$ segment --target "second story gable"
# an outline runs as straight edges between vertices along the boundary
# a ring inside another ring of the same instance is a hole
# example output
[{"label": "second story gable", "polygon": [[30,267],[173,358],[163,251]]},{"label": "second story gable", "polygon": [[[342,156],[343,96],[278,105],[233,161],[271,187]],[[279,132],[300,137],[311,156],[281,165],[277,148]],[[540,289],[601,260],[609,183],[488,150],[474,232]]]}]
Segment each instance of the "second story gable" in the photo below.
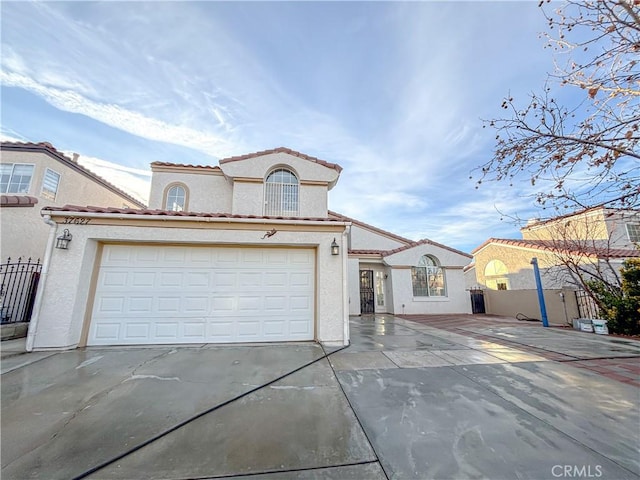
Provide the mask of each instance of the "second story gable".
[{"label": "second story gable", "polygon": [[633,249],[635,244],[640,243],[640,210],[629,209],[629,210],[612,209],[601,207],[596,207],[543,221],[530,221],[528,225],[521,229],[523,240],[566,242],[574,244],[580,242],[588,246],[613,249]]},{"label": "second story gable", "polygon": [[[71,159],[46,142],[35,143],[3,142],[0,145],[1,162],[0,167],[0,192],[3,196],[18,197],[27,196],[37,200],[38,207],[69,204],[88,204],[107,207],[126,208],[146,208],[143,203],[98,175],[79,164],[76,155]],[[12,204],[8,200],[5,204]]]},{"label": "second story gable", "polygon": [[226,213],[245,215],[314,218],[326,218],[328,214],[327,206],[328,192],[337,183],[341,170],[340,166],[284,148],[279,148],[220,160],[220,166],[198,166],[155,162],[151,164],[153,174],[149,204],[152,209]]}]

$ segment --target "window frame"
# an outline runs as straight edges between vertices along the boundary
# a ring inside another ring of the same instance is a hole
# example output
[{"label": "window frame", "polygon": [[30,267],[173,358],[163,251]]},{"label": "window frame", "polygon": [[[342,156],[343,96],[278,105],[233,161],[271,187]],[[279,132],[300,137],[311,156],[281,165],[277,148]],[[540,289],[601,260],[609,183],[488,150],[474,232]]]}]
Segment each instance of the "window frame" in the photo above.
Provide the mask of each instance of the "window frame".
[{"label": "window frame", "polygon": [[[47,167],[45,170],[42,181],[41,191],[40,192],[40,196],[55,201],[57,194],[59,190],[61,178],[62,178],[62,174],[52,169]],[[53,192],[48,189],[45,189],[45,183],[47,176],[49,172],[57,176],[57,180],[55,190]]]},{"label": "window frame", "polygon": [[[630,222],[625,224],[627,235],[628,240],[633,243],[640,243],[640,223],[638,223]],[[634,237],[635,235],[637,239],[635,241],[632,237],[632,234],[629,227],[633,227],[633,229],[637,231],[635,232],[634,233]]]},{"label": "window frame", "polygon": [[[421,256],[417,266],[411,266],[411,272],[412,292],[414,298],[424,298],[441,299],[448,298],[448,293],[445,268],[441,266],[439,260],[433,255],[426,254]],[[439,278],[441,279],[441,286],[434,286],[434,282]],[[438,290],[442,291],[440,294],[434,293]],[[428,264],[429,259],[433,264]]]},{"label": "window frame", "polygon": [[[167,211],[188,211],[189,197],[189,189],[184,183],[180,182],[172,182],[165,187],[163,195],[163,208]],[[178,210],[173,208],[169,208],[168,204],[169,198],[169,192],[174,188],[182,188],[184,192],[184,203],[181,210]]]},{"label": "window frame", "polygon": [[[300,180],[299,176],[291,167],[284,165],[280,165],[271,169],[264,178],[264,210],[263,212],[265,216],[273,216],[296,217],[300,215]],[[291,182],[277,181],[270,181],[268,180],[279,172],[285,172],[295,179],[295,183]],[[295,206],[295,209],[287,209],[286,206]]]},{"label": "window frame", "polygon": [[487,288],[499,291],[510,290],[509,272],[504,262],[499,259],[495,258],[486,263],[484,270],[484,283]]},{"label": "window frame", "polygon": [[[30,193],[33,182],[34,177],[36,168],[35,164],[23,163],[2,163],[3,166],[11,165],[11,172],[8,179],[7,183],[6,192],[2,189],[0,183],[0,193],[5,194],[24,194],[26,195]],[[20,166],[31,167],[31,173],[30,177],[29,182],[25,191],[18,191],[14,192],[8,190],[11,185],[14,175],[14,171],[16,166]],[[2,175],[1,170],[0,175]]]}]

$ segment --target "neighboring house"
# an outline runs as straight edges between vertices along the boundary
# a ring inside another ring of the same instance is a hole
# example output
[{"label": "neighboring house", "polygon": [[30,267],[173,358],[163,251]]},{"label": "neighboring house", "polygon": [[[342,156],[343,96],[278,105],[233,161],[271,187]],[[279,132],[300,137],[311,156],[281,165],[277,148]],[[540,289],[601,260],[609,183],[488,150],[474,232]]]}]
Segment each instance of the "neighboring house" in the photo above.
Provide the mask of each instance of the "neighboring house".
[{"label": "neighboring house", "polygon": [[544,221],[531,221],[521,229],[523,239],[504,239],[490,238],[472,252],[474,259],[474,268],[468,270],[468,274],[474,275],[478,286],[493,290],[520,290],[536,288],[531,259],[537,258],[545,288],[552,289],[578,286],[576,280],[563,265],[570,261],[585,272],[593,272],[608,277],[617,273],[625,259],[640,256],[636,245],[640,240],[640,210],[618,210],[596,207]]},{"label": "neighboring house", "polygon": [[67,204],[95,205],[99,206],[143,208],[143,204],[97,175],[78,164],[76,159],[68,158],[48,143],[5,143],[0,144],[1,161],[0,168],[1,257],[3,262],[10,256],[13,262],[20,257],[24,260],[30,258],[34,261],[43,258],[50,228],[43,221],[40,211],[43,207],[59,206]]},{"label": "neighboring house", "polygon": [[[56,234],[68,224],[74,238],[66,251],[53,248],[42,298],[37,302],[27,344],[28,348],[68,348],[91,345],[261,342],[314,340],[331,345],[348,344],[348,314],[371,310],[397,313],[469,312],[469,296],[464,290],[462,268],[470,256],[428,240],[414,242],[332,212],[327,209],[328,193],[338,180],[342,167],[283,147],[221,160],[218,167],[153,162],[149,208],[142,210],[69,206],[44,208],[43,213],[54,221]],[[374,291],[364,310],[361,291]],[[56,296],[45,294],[55,286]]]}]

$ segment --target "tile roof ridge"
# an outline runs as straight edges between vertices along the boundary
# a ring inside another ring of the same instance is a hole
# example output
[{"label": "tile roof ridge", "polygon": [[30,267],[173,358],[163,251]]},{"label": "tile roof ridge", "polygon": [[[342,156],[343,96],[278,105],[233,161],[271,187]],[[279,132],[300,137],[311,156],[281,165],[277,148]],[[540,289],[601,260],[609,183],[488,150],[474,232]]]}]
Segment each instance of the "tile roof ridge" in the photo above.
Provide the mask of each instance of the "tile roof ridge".
[{"label": "tile roof ridge", "polygon": [[39,202],[38,198],[31,196],[25,195],[2,194],[0,197],[0,206],[13,207],[17,206],[21,207],[25,206],[26,207],[35,206]]},{"label": "tile roof ridge", "polygon": [[66,164],[72,168],[76,168],[103,185],[117,193],[133,203],[140,206],[146,205],[135,198],[130,194],[105,179],[88,168],[78,163],[78,161],[68,157],[58,150],[50,142],[12,142],[2,141],[0,144],[0,149],[10,147],[44,150],[47,153],[62,162]]},{"label": "tile roof ridge", "polygon": [[606,246],[601,248],[594,246],[577,246],[570,241],[557,240],[519,239],[504,239],[492,237],[471,252],[475,253],[491,243],[532,248],[549,252],[561,252],[567,254],[575,254],[593,256],[600,258],[615,258],[640,257],[640,249],[631,249],[611,248]]},{"label": "tile roof ridge", "polygon": [[186,164],[169,162],[159,161],[155,161],[150,163],[151,166],[157,166],[180,167],[206,169],[221,170],[219,166],[215,165],[204,165]]},{"label": "tile roof ridge", "polygon": [[252,219],[269,220],[287,220],[310,221],[315,221],[338,222],[339,220],[326,217],[292,217],[232,214],[224,212],[206,212],[176,211],[157,209],[143,209],[93,206],[83,206],[69,204],[62,206],[48,206],[43,208],[42,211],[55,212],[69,212],[84,213],[113,214],[149,216],[187,217],[214,218]]},{"label": "tile roof ridge", "polygon": [[331,169],[335,169],[339,174],[343,169],[341,166],[335,163],[331,163],[320,159],[291,149],[286,147],[277,147],[277,148],[260,151],[241,155],[224,158],[219,160],[220,165],[227,163],[244,160],[270,154],[279,153],[286,153],[297,157],[306,160],[313,162]]},{"label": "tile roof ridge", "polygon": [[411,244],[391,250],[389,250],[382,256],[389,256],[418,246],[427,244],[442,248],[464,256],[470,258],[474,257],[468,253],[462,251],[434,241],[426,238],[420,240],[412,242]]}]

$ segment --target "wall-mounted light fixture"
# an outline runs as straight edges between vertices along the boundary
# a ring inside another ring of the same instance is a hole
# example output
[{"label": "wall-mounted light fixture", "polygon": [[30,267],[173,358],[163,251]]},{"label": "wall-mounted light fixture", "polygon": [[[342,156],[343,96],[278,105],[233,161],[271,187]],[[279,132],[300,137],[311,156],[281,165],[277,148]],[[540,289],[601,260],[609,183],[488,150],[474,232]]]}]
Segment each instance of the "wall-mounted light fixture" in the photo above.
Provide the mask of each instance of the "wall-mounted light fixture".
[{"label": "wall-mounted light fixture", "polygon": [[331,255],[339,255],[339,246],[337,243],[335,238],[334,238],[331,244]]},{"label": "wall-mounted light fixture", "polygon": [[61,249],[68,249],[68,245],[69,243],[72,239],[72,233],[71,235],[68,229],[64,229],[63,233],[62,235],[57,237],[56,246],[56,248]]}]

